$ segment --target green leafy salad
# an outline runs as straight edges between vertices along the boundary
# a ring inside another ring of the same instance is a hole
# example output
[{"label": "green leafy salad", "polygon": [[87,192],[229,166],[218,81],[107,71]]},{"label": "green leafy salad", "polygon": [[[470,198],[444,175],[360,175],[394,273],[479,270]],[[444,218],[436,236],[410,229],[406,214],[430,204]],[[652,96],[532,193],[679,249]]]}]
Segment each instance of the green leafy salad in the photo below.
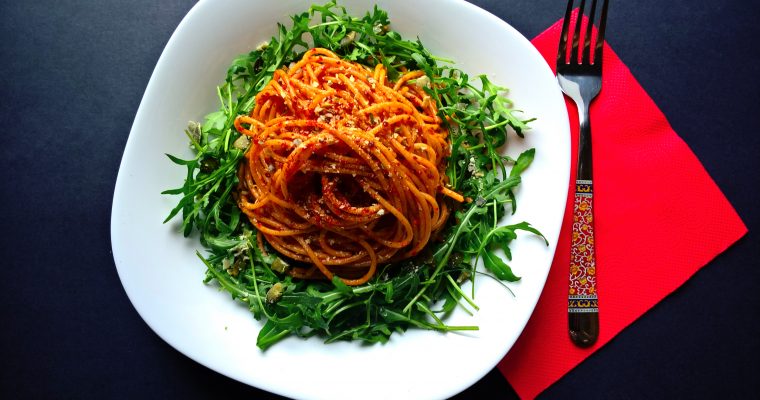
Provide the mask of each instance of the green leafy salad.
[{"label": "green leafy salad", "polygon": [[[449,61],[433,56],[419,40],[407,40],[392,29],[387,13],[376,7],[361,18],[349,15],[344,8],[332,3],[311,6],[308,11],[293,16],[290,28],[278,23],[276,35],[251,52],[235,58],[217,92],[222,106],[206,116],[203,123],[190,123],[186,132],[195,156],[187,161],[168,154],[171,161],[188,169],[182,186],[162,193],[181,197],[164,222],[181,215],[183,235],[189,236],[196,230],[206,251],[197,255],[207,268],[204,282],[216,284],[250,309],[255,319],[265,321],[256,341],[262,350],[289,336],[319,336],[327,342],[352,339],[369,343],[386,342],[393,332],[402,332],[411,327],[441,331],[477,330],[477,326],[452,326],[445,323],[446,317],[458,306],[470,314],[478,310],[473,291],[463,291],[462,285],[482,274],[506,283],[520,280],[497,252],[511,260],[510,244],[520,230],[543,237],[530,223],[499,224],[506,214],[516,212],[515,190],[534,157],[534,149],[526,150],[515,159],[502,155],[509,136],[523,137],[531,119],[521,119],[503,89],[482,75],[472,79]],[[450,203],[453,210],[445,228],[417,256],[391,264],[381,264],[372,280],[357,286],[348,286],[336,277],[332,281],[296,279],[283,272],[289,261],[264,242],[263,250],[256,242],[257,230],[240,210],[235,200],[239,163],[246,153],[234,124],[237,115],[248,114],[254,106],[256,95],[269,81],[275,71],[299,59],[311,47],[327,48],[345,59],[372,67],[382,62],[392,81],[405,71],[422,70],[431,81],[425,90],[437,104],[438,112],[450,134],[451,150],[446,169],[449,188],[465,196],[465,203]],[[487,272],[475,271],[481,259]]]}]

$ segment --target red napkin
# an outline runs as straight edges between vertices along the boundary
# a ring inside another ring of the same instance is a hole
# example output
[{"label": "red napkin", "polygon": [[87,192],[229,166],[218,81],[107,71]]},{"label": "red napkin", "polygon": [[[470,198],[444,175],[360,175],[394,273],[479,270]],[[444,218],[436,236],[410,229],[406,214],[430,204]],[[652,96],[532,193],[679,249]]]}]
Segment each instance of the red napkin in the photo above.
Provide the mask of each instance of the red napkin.
[{"label": "red napkin", "polygon": [[[570,191],[558,245],[545,288],[534,312],[522,335],[498,367],[521,398],[533,398],[568,372],[688,279],[699,269],[745,234],[747,229],[733,208],[689,148],[671,127],[665,117],[611,48],[606,43],[603,55],[603,82],[601,92],[590,109],[592,119],[597,280],[600,309],[600,336],[596,344],[587,350],[572,345],[567,332],[567,300],[570,252],[570,227],[573,197]],[[553,69],[562,25],[560,20],[532,41]],[[573,188],[578,137],[578,117],[575,105],[566,99],[570,118],[573,166],[569,188]]]}]

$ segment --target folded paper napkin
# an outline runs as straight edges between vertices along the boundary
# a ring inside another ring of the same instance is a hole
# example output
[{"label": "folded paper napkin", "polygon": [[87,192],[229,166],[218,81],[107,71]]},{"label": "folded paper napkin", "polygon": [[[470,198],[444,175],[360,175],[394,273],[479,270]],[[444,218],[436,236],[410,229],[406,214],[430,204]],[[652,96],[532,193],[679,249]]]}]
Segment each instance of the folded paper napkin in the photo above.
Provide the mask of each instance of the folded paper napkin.
[{"label": "folded paper napkin", "polygon": [[[587,350],[573,345],[568,336],[567,297],[569,273],[572,196],[570,192],[555,256],[544,290],[533,314],[522,335],[498,367],[521,398],[533,398],[609,341],[623,329],[681,285],[699,269],[745,234],[747,229],[733,208],[689,148],[672,129],[665,117],[614,52],[606,43],[603,55],[602,90],[590,109],[593,131],[593,150],[597,283],[600,307],[600,335],[596,344]],[[562,20],[531,41],[554,69]],[[578,118],[575,105],[566,98],[571,127],[572,161],[577,158]],[[573,161],[569,189],[573,188],[576,167]]]}]

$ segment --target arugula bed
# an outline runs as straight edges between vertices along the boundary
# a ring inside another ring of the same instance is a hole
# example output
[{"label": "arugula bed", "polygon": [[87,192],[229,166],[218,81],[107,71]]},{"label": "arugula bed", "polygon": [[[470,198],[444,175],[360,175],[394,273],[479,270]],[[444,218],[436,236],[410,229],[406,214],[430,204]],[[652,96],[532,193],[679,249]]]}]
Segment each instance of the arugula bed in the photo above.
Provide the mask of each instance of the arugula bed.
[{"label": "arugula bed", "polygon": [[[173,162],[188,168],[183,186],[163,192],[181,198],[164,222],[180,216],[185,237],[198,230],[201,244],[209,251],[197,254],[207,268],[205,282],[216,282],[235,299],[246,304],[256,319],[266,319],[256,341],[263,350],[290,335],[323,337],[325,341],[358,340],[371,343],[387,341],[392,334],[412,327],[442,331],[475,330],[477,326],[450,326],[444,320],[458,306],[470,312],[478,311],[473,291],[465,292],[461,286],[480,275],[476,267],[481,259],[490,277],[509,283],[519,280],[502,257],[511,260],[510,243],[520,230],[544,237],[526,221],[503,225],[502,220],[517,209],[515,190],[521,182],[521,174],[531,164],[536,151],[529,149],[514,159],[503,155],[511,136],[523,137],[531,119],[521,117],[507,97],[505,88],[495,85],[485,75],[471,78],[448,61],[431,55],[419,40],[406,40],[392,30],[387,13],[377,7],[362,17],[354,17],[332,2],[293,16],[291,26],[278,25],[277,35],[264,45],[233,60],[223,84],[217,90],[221,106],[201,123],[191,123],[186,132],[196,156],[188,161],[169,155]],[[250,112],[256,96],[277,69],[290,64],[311,47],[327,48],[344,58],[370,66],[383,63],[391,79],[406,70],[423,70],[432,81],[426,91],[437,102],[439,113],[449,131],[452,147],[446,171],[450,188],[468,198],[452,215],[446,228],[418,256],[394,264],[382,265],[376,275],[366,284],[350,287],[336,279],[329,281],[294,279],[279,272],[288,261],[269,248],[262,252],[256,241],[256,232],[237,206],[233,195],[238,185],[237,169],[246,149],[235,145],[240,135],[233,126],[236,116]]]}]

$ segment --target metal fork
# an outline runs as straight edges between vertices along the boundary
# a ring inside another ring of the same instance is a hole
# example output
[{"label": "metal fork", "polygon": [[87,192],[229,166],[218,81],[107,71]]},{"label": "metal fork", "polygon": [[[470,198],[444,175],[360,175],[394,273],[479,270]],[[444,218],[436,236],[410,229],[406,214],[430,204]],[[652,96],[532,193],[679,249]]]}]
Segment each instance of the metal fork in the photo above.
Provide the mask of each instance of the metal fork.
[{"label": "metal fork", "polygon": [[[588,21],[583,40],[582,54],[579,56],[579,47],[583,12],[585,8],[585,0],[580,1],[578,16],[574,29],[570,29],[574,0],[569,0],[561,34],[557,58],[557,79],[563,92],[576,103],[579,114],[580,130],[577,171],[574,200],[571,247],[570,277],[568,299],[569,334],[572,341],[580,347],[589,347],[597,341],[599,331],[598,296],[596,288],[596,264],[594,234],[593,203],[592,148],[589,108],[592,101],[598,94],[601,88],[602,54],[608,4],[608,0],[603,0],[600,18],[598,24],[598,33],[592,60],[591,51],[592,28],[596,12],[597,0],[592,0]],[[569,60],[567,60],[567,43],[572,43]]]}]

